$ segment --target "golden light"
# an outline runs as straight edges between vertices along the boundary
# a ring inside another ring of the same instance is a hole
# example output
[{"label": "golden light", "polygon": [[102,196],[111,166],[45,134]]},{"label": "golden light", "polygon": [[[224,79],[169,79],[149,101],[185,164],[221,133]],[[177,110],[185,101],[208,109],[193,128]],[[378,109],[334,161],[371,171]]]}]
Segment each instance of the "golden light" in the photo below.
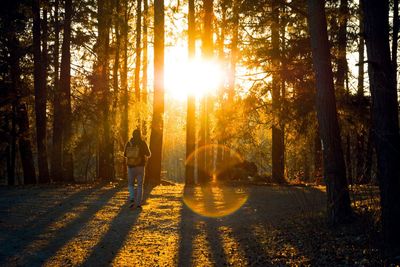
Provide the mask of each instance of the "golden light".
[{"label": "golden light", "polygon": [[185,163],[186,165],[195,166],[196,162],[196,158],[201,158],[208,155],[217,154],[222,156],[221,162],[217,165],[213,163],[212,157],[208,157],[208,168],[202,169],[208,176],[212,177],[212,181],[206,185],[190,188],[186,188],[184,192],[183,199],[184,203],[194,212],[205,217],[221,217],[229,215],[237,211],[247,202],[248,196],[248,192],[239,186],[232,186],[223,183],[224,177],[228,175],[236,165],[242,163],[244,159],[239,153],[228,147],[223,145],[211,144],[197,149],[190,155],[188,157]]},{"label": "golden light", "polygon": [[165,61],[165,85],[166,93],[170,95],[173,98],[179,100],[185,100],[189,94],[200,98],[208,94],[213,94],[221,83],[223,76],[220,66],[216,61],[208,61],[197,59],[192,61],[184,60],[180,60],[178,56],[177,58]]},{"label": "golden light", "polygon": [[232,186],[220,185],[217,183],[213,183],[203,186],[191,187],[185,188],[183,198],[184,204],[194,212],[202,216],[215,218],[222,217],[235,213],[238,210],[247,202],[248,194],[244,189]]}]

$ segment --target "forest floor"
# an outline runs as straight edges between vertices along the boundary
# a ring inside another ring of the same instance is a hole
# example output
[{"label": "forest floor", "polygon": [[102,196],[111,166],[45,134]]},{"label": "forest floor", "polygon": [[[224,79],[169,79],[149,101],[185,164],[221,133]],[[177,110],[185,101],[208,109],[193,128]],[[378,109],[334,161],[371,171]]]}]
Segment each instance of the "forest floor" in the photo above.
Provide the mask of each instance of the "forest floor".
[{"label": "forest floor", "polygon": [[0,266],[161,266],[263,266],[308,265],[375,266],[383,264],[376,243],[376,233],[365,228],[371,225],[369,220],[359,219],[355,222],[335,230],[328,227],[324,219],[326,196],[323,187],[291,186],[263,186],[249,185],[197,187],[184,189],[182,185],[160,185],[145,193],[146,200],[142,210],[129,208],[127,201],[128,193],[124,182],[108,184],[88,185],[52,185],[9,187],[0,187]]}]

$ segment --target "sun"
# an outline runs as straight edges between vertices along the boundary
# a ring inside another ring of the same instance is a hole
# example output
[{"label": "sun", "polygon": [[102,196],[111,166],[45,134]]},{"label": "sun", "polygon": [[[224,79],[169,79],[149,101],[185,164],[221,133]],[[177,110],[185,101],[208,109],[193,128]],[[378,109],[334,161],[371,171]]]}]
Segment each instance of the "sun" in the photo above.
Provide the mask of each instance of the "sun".
[{"label": "sun", "polygon": [[223,80],[223,75],[218,62],[209,60],[209,61],[197,59],[191,61],[183,59],[176,58],[172,60],[165,62],[165,85],[166,93],[169,94],[172,98],[184,101],[189,95],[193,95],[197,98],[200,98],[206,95],[215,93]]}]

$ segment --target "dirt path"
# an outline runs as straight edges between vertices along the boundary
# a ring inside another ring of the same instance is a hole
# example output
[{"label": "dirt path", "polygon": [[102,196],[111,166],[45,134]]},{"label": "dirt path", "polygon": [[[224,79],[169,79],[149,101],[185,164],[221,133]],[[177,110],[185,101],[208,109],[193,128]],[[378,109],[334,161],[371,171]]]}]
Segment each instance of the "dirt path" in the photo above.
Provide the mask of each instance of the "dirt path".
[{"label": "dirt path", "polygon": [[[182,185],[166,186],[158,186],[148,193],[146,203],[141,210],[130,210],[126,202],[127,191],[124,185],[89,186],[80,185],[64,187],[52,186],[9,188],[0,188],[0,266],[40,266],[105,266],[109,265],[126,266],[249,266],[308,264],[316,262],[318,253],[309,254],[310,246],[303,238],[298,238],[290,225],[303,224],[304,218],[315,215],[323,210],[325,205],[325,194],[318,189],[302,187],[228,187],[194,188],[184,191]],[[223,214],[229,214],[223,217],[215,217]]]}]

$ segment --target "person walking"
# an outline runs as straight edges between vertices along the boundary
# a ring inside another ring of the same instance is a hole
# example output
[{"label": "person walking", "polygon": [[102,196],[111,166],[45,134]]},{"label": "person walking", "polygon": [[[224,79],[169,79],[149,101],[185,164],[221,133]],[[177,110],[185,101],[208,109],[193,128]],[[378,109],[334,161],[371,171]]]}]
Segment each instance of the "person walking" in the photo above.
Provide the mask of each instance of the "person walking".
[{"label": "person walking", "polygon": [[[127,159],[128,179],[128,183],[129,197],[130,207],[134,207],[141,208],[143,195],[143,188],[144,172],[147,159],[152,155],[146,143],[142,138],[141,133],[139,129],[135,129],[132,134],[132,138],[128,141],[125,147],[124,155]],[[137,180],[136,197],[135,199],[135,180]]]}]

